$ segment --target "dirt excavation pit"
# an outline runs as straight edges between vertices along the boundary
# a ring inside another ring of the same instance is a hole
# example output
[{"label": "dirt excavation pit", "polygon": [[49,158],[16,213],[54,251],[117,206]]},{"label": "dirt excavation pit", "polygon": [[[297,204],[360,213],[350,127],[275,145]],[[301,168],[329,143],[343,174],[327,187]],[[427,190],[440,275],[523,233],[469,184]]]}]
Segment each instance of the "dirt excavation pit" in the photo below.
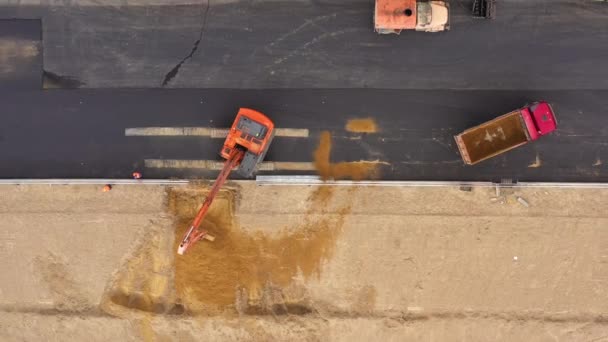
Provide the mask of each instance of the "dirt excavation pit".
[{"label": "dirt excavation pit", "polygon": [[101,305],[102,309],[110,314],[118,316],[130,316],[133,310],[146,313],[165,314],[181,314],[185,311],[175,294],[173,278],[174,272],[171,252],[172,244],[171,227],[163,227],[159,224],[152,224],[149,231],[144,236],[133,254],[118,271],[113,280]]},{"label": "dirt excavation pit", "polygon": [[[346,205],[339,210],[338,215],[317,219],[307,218],[295,231],[268,236],[259,233],[251,235],[241,230],[234,218],[235,190],[222,190],[212,205],[202,226],[216,238],[214,242],[200,241],[183,256],[175,255],[175,284],[176,296],[189,313],[210,315],[219,313],[264,314],[279,314],[284,313],[303,314],[312,311],[293,283],[293,278],[300,275],[306,278],[320,275],[322,261],[331,258],[336,240],[350,208]],[[168,211],[176,217],[174,251],[204,198],[205,192],[199,189],[179,189],[170,189],[168,196]],[[311,214],[316,208],[324,207],[331,198],[331,191],[322,188],[309,198]]]},{"label": "dirt excavation pit", "polygon": [[333,187],[319,187],[308,199],[308,210],[302,223],[288,232],[278,232],[270,237],[261,233],[251,234],[240,229],[234,214],[235,209],[236,189],[221,189],[201,226],[216,238],[214,242],[203,240],[192,246],[184,256],[176,255],[177,247],[204,199],[208,189],[199,187],[168,188],[166,202],[167,212],[171,218],[161,222],[152,222],[135,249],[111,280],[101,305],[103,310],[115,316],[147,318],[147,314],[179,315],[184,313],[193,315],[242,314],[260,315],[265,314],[305,314],[314,311],[309,305],[306,290],[294,282],[294,278],[305,279],[319,276],[324,262],[332,257],[336,241],[350,209],[349,204],[339,204],[333,214],[321,215],[333,197],[334,191]]}]

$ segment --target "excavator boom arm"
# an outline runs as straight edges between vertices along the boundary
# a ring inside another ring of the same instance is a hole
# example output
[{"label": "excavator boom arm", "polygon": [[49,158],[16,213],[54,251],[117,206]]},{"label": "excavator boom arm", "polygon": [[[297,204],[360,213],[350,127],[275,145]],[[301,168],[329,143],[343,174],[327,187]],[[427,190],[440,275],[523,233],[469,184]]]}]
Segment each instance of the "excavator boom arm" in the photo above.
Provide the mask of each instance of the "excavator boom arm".
[{"label": "excavator boom arm", "polygon": [[244,155],[244,151],[235,147],[232,151],[229,158],[225,162],[223,167],[216,179],[211,189],[188,230],[184,236],[178,248],[178,254],[183,255],[188,248],[207,235],[207,231],[198,229],[201,223],[202,223],[215,197],[227,179],[232,169],[238,165]]}]

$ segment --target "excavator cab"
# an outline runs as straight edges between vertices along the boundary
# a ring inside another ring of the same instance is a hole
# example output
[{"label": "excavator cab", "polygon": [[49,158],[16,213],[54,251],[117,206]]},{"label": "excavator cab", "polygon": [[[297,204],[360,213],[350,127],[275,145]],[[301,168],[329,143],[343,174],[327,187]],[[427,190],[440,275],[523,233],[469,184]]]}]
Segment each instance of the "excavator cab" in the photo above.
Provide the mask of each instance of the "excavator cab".
[{"label": "excavator cab", "polygon": [[274,137],[274,124],[270,119],[260,112],[246,108],[240,108],[236,118],[230,130],[220,154],[225,159],[229,160],[234,149],[238,149],[242,150],[244,154],[239,163],[238,174],[243,177],[250,178],[255,172],[259,163],[263,160]]},{"label": "excavator cab", "polygon": [[448,4],[442,1],[427,1],[429,2],[417,1],[417,20],[416,29],[417,31],[436,32],[449,29],[449,9]]}]

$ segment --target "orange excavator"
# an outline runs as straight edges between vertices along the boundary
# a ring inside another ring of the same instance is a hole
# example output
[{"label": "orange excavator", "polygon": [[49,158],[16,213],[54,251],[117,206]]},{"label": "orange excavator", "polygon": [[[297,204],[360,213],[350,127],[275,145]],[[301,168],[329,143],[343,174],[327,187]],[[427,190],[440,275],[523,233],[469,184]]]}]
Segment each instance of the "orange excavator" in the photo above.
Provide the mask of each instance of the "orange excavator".
[{"label": "orange excavator", "polygon": [[274,137],[274,123],[262,113],[251,109],[240,108],[225,141],[220,154],[225,160],[223,167],[191,225],[185,234],[178,248],[177,253],[182,255],[192,246],[201,239],[214,240],[212,236],[205,230],[199,228],[215,197],[233,169],[238,166],[237,173],[246,178],[253,176],[259,163],[263,160],[270,144]]}]

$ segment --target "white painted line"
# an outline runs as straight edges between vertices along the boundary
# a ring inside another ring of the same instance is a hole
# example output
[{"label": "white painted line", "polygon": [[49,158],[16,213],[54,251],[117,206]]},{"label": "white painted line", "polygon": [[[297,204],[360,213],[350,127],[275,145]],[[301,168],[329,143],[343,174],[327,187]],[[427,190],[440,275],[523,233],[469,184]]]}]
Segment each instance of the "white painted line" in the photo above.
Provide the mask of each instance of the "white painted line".
[{"label": "white painted line", "polygon": [[275,131],[275,136],[284,137],[305,138],[309,137],[309,130],[307,129],[285,128],[276,128]]},{"label": "white painted line", "polygon": [[221,170],[223,164],[222,162],[207,160],[185,160],[163,159],[145,159],[144,164],[146,168],[170,168],[193,169],[202,169]]},{"label": "white painted line", "polygon": [[315,171],[316,169],[314,163],[310,162],[273,162],[274,166],[273,170],[298,171]]},{"label": "white painted line", "polygon": [[[222,169],[224,165],[224,161],[212,160],[187,160],[165,159],[145,159],[144,162],[145,167],[150,168],[167,168],[190,169],[205,169],[214,171],[218,171]],[[279,170],[288,171],[314,171],[315,169],[314,164],[310,162],[261,162],[258,168],[259,171],[275,171]]]},{"label": "white painted line", "polygon": [[[213,138],[225,138],[228,134],[229,128],[197,127],[134,127],[134,128],[125,128],[125,136],[203,136]],[[309,129],[285,128],[275,128],[275,137],[309,138]]]}]

